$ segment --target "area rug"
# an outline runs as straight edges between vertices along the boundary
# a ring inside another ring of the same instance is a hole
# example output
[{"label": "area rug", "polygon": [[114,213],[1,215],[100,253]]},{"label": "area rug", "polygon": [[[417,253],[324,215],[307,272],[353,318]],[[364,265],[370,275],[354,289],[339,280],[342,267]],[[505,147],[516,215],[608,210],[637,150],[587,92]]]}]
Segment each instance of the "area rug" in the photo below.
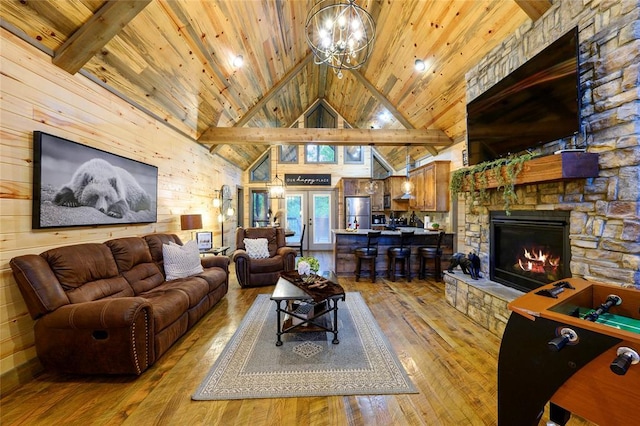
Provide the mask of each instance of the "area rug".
[{"label": "area rug", "polygon": [[269,295],[259,295],[233,336],[193,396],[192,400],[216,400],[258,398],[274,398],[343,395],[361,395],[417,393],[416,389],[365,303],[359,292],[347,292],[345,301],[339,302],[338,319],[340,344],[332,344],[333,334],[323,332],[289,333],[282,336],[283,346],[276,346],[276,306]]}]

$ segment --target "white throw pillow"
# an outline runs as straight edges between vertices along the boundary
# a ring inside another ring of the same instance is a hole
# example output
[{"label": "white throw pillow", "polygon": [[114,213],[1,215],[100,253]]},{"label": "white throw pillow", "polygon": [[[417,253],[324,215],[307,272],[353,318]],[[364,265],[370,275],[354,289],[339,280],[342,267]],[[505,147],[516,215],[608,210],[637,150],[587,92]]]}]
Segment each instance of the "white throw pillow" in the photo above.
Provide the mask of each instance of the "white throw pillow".
[{"label": "white throw pillow", "polygon": [[254,259],[267,258],[270,256],[268,246],[268,240],[265,238],[249,239],[245,238],[243,241],[245,246],[246,251],[249,257]]},{"label": "white throw pillow", "polygon": [[181,246],[177,244],[163,244],[163,251],[164,267],[167,281],[179,278],[183,278],[203,272],[203,268],[201,264],[199,251],[196,241],[192,240]]}]

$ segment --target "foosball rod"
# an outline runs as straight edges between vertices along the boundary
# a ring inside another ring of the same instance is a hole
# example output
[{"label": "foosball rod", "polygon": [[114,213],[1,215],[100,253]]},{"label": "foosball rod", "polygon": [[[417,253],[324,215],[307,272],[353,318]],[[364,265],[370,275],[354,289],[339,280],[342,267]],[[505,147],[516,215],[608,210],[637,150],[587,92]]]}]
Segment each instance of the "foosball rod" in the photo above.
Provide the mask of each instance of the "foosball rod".
[{"label": "foosball rod", "polygon": [[588,321],[595,322],[603,313],[607,313],[612,306],[617,306],[621,304],[622,300],[620,296],[614,295],[609,295],[604,303],[600,305],[597,309],[585,315],[584,319]]}]

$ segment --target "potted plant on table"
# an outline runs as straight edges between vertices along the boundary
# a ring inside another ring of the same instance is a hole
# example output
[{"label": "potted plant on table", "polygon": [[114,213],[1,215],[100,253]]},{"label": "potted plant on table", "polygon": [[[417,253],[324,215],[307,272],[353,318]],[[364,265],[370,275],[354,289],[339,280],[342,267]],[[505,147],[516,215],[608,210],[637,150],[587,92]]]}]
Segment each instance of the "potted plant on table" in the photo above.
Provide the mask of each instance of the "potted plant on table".
[{"label": "potted plant on table", "polygon": [[298,273],[302,278],[304,280],[313,279],[313,276],[318,272],[320,268],[319,261],[314,257],[307,256],[309,257],[302,257],[297,260],[296,266]]}]

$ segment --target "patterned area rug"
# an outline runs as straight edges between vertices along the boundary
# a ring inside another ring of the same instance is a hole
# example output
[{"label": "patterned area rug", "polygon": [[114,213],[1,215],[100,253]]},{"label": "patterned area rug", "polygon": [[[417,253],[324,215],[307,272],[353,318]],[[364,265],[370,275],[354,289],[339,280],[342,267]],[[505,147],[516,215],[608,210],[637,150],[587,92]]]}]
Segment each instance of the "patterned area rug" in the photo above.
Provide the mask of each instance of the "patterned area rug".
[{"label": "patterned area rug", "polygon": [[283,345],[276,347],[276,319],[275,302],[270,300],[270,295],[259,295],[233,336],[191,399],[198,400],[215,400],[257,398],[273,398],[342,395],[360,395],[418,393],[364,301],[359,292],[346,293],[346,300],[339,302],[338,319],[340,344],[332,344],[333,334],[322,332],[291,333],[282,335]]}]

